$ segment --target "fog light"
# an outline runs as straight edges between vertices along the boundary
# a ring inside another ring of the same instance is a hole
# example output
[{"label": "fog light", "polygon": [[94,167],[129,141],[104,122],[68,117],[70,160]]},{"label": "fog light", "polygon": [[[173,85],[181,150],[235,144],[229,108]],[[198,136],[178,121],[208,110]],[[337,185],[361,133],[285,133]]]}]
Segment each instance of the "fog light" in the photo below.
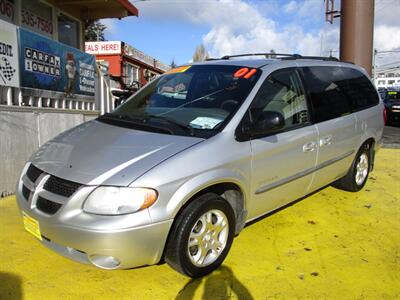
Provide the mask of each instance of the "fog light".
[{"label": "fog light", "polygon": [[96,266],[103,269],[113,269],[117,268],[120,264],[120,261],[116,258],[112,256],[96,255],[90,255],[89,258],[90,262]]}]

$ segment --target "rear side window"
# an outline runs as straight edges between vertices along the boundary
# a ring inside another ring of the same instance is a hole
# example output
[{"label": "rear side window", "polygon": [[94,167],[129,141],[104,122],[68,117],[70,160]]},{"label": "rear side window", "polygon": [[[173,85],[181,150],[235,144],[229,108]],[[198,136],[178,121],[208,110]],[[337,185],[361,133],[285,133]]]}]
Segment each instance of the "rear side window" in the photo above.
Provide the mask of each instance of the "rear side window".
[{"label": "rear side window", "polygon": [[359,71],[355,69],[343,67],[342,70],[345,78],[348,84],[347,95],[348,98],[354,111],[356,111],[377,105],[379,102],[379,98],[377,93],[370,80],[363,74]]},{"label": "rear side window", "polygon": [[321,122],[348,114],[352,112],[352,108],[346,96],[346,90],[348,89],[347,82],[344,77],[340,67],[306,67],[302,69],[306,87],[313,107],[314,120],[317,122]]},{"label": "rear side window", "polygon": [[321,122],[346,115],[355,111],[358,111],[373,106],[379,103],[379,98],[375,89],[369,79],[359,71],[355,69],[343,67],[318,66],[316,67],[306,67],[302,68],[305,83],[312,105],[314,118],[315,122]]}]

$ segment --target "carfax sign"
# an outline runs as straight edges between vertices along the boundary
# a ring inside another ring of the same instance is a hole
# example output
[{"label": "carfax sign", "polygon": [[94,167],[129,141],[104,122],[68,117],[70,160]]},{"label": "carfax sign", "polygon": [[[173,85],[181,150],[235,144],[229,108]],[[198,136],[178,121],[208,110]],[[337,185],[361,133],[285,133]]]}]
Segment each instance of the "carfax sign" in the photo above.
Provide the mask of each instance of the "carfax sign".
[{"label": "carfax sign", "polygon": [[7,22],[0,20],[0,85],[8,86],[19,87],[19,66],[18,55],[17,32],[17,27]]},{"label": "carfax sign", "polygon": [[19,28],[21,86],[23,87],[63,92],[65,92],[67,97],[74,97],[74,95],[81,95],[94,96],[95,88],[95,57],[63,44],[27,30]]}]

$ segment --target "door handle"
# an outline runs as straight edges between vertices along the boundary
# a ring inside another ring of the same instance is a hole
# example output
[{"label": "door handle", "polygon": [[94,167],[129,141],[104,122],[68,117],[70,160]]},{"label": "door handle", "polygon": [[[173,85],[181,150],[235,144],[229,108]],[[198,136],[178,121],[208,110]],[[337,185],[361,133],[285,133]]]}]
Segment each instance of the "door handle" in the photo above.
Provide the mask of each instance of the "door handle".
[{"label": "door handle", "polygon": [[319,143],[321,147],[326,146],[332,144],[332,135],[327,135],[329,136],[322,137],[319,142]]},{"label": "door handle", "polygon": [[311,152],[315,150],[316,150],[317,146],[317,143],[315,142],[309,142],[311,143],[304,144],[303,147],[303,152]]}]

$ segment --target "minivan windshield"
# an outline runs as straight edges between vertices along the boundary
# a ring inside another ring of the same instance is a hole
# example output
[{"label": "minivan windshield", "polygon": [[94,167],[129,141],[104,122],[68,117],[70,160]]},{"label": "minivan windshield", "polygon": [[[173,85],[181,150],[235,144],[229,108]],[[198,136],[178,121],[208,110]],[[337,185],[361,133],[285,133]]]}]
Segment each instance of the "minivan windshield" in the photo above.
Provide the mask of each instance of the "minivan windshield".
[{"label": "minivan windshield", "polygon": [[400,91],[388,91],[386,95],[386,99],[390,101],[396,101],[400,100]]},{"label": "minivan windshield", "polygon": [[259,78],[261,70],[239,66],[213,65],[194,65],[176,68],[161,76],[148,84],[111,113],[101,116],[98,120],[118,126],[129,127],[143,130],[180,135],[187,135],[207,138],[214,135],[223,128],[244,101]]}]

